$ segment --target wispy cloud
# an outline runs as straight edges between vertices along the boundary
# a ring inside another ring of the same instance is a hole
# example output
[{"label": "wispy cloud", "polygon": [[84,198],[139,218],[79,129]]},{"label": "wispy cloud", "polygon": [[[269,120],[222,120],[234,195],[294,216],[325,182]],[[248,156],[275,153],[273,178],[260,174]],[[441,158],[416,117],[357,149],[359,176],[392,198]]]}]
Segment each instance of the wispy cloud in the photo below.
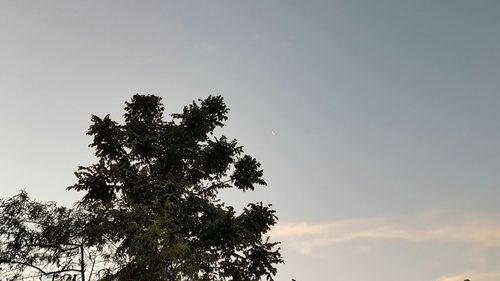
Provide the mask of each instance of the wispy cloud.
[{"label": "wispy cloud", "polygon": [[196,52],[202,55],[209,56],[217,54],[220,50],[220,48],[218,45],[210,43],[205,42],[197,45],[195,47]]},{"label": "wispy cloud", "polygon": [[466,279],[472,280],[475,281],[496,281],[500,280],[500,272],[465,272],[465,273],[443,276],[437,279],[436,281],[462,281]]},{"label": "wispy cloud", "polygon": [[284,240],[286,244],[304,254],[308,254],[322,247],[355,240],[372,240],[377,239],[400,240],[412,242],[438,241],[471,243],[481,247],[491,248],[500,246],[500,216],[484,214],[469,214],[457,211],[441,210],[436,210],[410,216],[380,217],[344,220],[318,224],[302,223],[285,223],[279,225],[271,231],[270,235],[275,238]]}]

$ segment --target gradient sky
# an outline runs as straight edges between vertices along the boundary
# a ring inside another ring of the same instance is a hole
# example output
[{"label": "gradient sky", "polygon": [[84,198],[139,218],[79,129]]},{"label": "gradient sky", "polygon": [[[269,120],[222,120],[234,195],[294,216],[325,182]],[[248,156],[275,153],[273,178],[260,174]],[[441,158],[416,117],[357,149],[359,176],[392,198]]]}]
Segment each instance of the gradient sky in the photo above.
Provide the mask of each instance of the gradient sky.
[{"label": "gradient sky", "polygon": [[254,193],[225,193],[224,198],[238,206],[257,200],[272,204],[278,210],[279,224],[271,235],[281,241],[286,264],[280,267],[276,280],[321,281],[456,281],[469,278],[473,281],[491,281],[500,279],[500,82],[500,1],[423,0],[419,1],[96,1],[0,1],[0,196],[11,196],[24,187],[37,200],[54,200],[69,206],[81,195],[64,189],[75,182],[74,172],[78,166],[93,163],[93,151],[87,146],[91,140],[85,133],[90,123],[90,114],[109,114],[121,121],[123,102],[136,93],[161,95],[168,112],[177,112],[191,100],[221,93],[231,109],[228,125],[222,131],[226,136],[238,138],[248,151],[262,162],[268,186]]}]

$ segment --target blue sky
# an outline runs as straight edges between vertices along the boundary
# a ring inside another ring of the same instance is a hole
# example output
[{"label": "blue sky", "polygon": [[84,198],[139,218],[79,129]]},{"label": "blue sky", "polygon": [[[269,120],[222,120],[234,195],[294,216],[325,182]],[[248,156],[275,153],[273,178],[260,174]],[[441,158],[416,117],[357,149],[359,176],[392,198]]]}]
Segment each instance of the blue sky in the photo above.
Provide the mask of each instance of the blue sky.
[{"label": "blue sky", "polygon": [[273,203],[281,220],[272,235],[283,242],[282,246],[287,263],[281,267],[276,280],[315,280],[454,281],[469,278],[474,281],[499,280],[500,270],[495,262],[500,258],[500,172],[500,16],[500,2],[493,1],[180,1],[0,1],[0,156],[0,194],[6,197],[25,187],[35,198],[70,204],[79,198],[78,194],[64,191],[65,187],[75,182],[73,174],[77,166],[92,163],[93,157],[85,133],[90,123],[90,114],[110,114],[117,120],[121,119],[123,103],[135,93],[162,95],[168,112],[177,112],[191,100],[222,93],[231,109],[229,124],[220,132],[238,138],[245,148],[262,162],[269,186],[251,194],[225,193],[224,197],[237,206],[256,200]]}]

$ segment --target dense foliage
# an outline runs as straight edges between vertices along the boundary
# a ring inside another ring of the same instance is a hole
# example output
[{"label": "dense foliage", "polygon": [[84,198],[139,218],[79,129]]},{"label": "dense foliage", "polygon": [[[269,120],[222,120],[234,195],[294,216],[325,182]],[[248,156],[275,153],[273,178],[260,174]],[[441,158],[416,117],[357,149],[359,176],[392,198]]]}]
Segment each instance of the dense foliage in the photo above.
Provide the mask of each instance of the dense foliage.
[{"label": "dense foliage", "polygon": [[[221,96],[212,96],[184,107],[182,113],[172,114],[170,120],[164,120],[164,108],[159,97],[151,95],[134,95],[130,102],[126,102],[123,125],[113,121],[108,114],[103,118],[94,115],[87,135],[94,137],[90,146],[95,149],[96,163],[87,167],[80,167],[76,173],[78,181],[68,189],[84,192],[83,198],[73,210],[48,205],[44,207],[49,214],[39,215],[40,224],[63,230],[52,237],[64,236],[57,243],[58,247],[39,257],[40,250],[27,247],[31,231],[45,238],[50,237],[45,230],[22,223],[14,222],[9,218],[19,216],[28,219],[35,208],[27,206],[24,212],[12,212],[0,217],[0,255],[0,261],[12,267],[14,258],[9,255],[17,248],[37,256],[28,262],[51,264],[59,269],[79,269],[79,279],[98,280],[259,280],[263,277],[271,281],[276,273],[275,265],[282,262],[277,242],[270,242],[266,234],[276,222],[275,211],[261,203],[252,203],[238,211],[217,199],[220,189],[234,188],[244,191],[253,190],[256,185],[265,185],[262,169],[256,159],[243,153],[243,148],[235,141],[223,136],[215,137],[214,130],[225,125],[228,110]],[[66,252],[73,244],[78,247],[63,259]],[[21,237],[22,243],[9,241]],[[15,200],[27,199],[24,193]],[[10,202],[3,200],[3,209]],[[69,262],[61,266],[61,260]],[[60,218],[53,215],[59,212]]]}]

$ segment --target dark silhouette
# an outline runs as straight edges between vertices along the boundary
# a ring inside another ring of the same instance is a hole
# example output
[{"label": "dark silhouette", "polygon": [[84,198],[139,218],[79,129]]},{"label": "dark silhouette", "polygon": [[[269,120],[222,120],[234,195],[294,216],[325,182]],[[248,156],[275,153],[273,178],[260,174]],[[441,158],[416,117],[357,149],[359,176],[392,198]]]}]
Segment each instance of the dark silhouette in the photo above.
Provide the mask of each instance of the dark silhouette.
[{"label": "dark silhouette", "polygon": [[271,207],[260,203],[251,203],[239,212],[218,200],[218,191],[231,188],[249,192],[259,185],[265,185],[259,162],[251,156],[243,154],[242,146],[224,136],[215,136],[214,129],[224,126],[229,111],[221,96],[212,96],[184,107],[183,113],[173,114],[171,120],[164,120],[164,108],[159,97],[152,95],[134,95],[131,102],[126,102],[124,124],[118,124],[107,115],[103,119],[94,115],[87,135],[94,137],[90,147],[95,149],[96,163],[86,167],[79,167],[76,173],[78,182],[67,189],[83,192],[83,197],[74,208],[63,208],[51,203],[47,204],[31,201],[24,192],[15,197],[0,202],[0,266],[6,266],[19,277],[34,271],[41,275],[52,276],[54,280],[80,279],[85,280],[258,280],[262,277],[272,280],[276,273],[275,265],[282,262],[277,242],[270,242],[266,234],[277,219]]}]

